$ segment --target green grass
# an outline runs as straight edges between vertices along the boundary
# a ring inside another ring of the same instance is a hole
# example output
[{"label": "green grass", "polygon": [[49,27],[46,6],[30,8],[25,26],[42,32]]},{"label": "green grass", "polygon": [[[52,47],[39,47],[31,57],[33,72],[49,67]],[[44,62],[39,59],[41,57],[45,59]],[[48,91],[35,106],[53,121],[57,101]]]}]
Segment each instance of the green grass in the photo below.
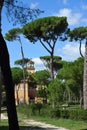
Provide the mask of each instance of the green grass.
[{"label": "green grass", "polygon": [[[23,124],[21,125],[20,126],[20,130],[39,130],[37,129],[42,130],[42,128],[36,126],[32,127],[34,126],[28,126]],[[0,130],[9,130],[8,124],[6,120],[4,120],[0,122]],[[19,124],[20,124],[20,123],[19,122]]]},{"label": "green grass", "polygon": [[67,119],[55,119],[49,118],[37,117],[33,117],[34,120],[40,121],[54,125],[59,127],[63,127],[68,129],[71,130],[87,130],[87,122],[81,121],[75,121]]},{"label": "green grass", "polygon": [[39,115],[33,116],[31,113],[30,115],[31,111],[29,108],[29,106],[23,106],[22,109],[19,107],[17,108],[18,112],[21,112],[23,114],[24,112],[24,115],[23,115],[19,114],[19,118],[20,116],[22,120],[24,116],[25,119],[33,119],[39,121],[45,122],[50,124],[55,125],[59,127],[63,127],[68,129],[71,130],[87,130],[87,121],[80,121],[76,120],[78,121],[67,119],[58,119],[47,117],[37,116]]},{"label": "green grass", "polygon": [[[80,121],[76,120],[78,121],[67,119],[60,119],[47,117],[39,116],[38,115],[34,116],[31,114],[31,109],[30,111],[29,106],[19,106],[21,107],[17,107],[18,115],[19,122],[20,128],[20,130],[25,130],[26,127],[26,130],[30,128],[31,129],[32,127],[32,130],[36,129],[34,130],[41,129],[38,127],[39,128],[35,127],[27,126],[27,124],[24,124],[23,120],[28,119],[26,120],[30,119],[34,119],[34,120],[43,122],[51,124],[59,127],[63,127],[68,129],[71,130],[87,130],[87,121]],[[7,120],[4,120],[0,122],[0,130],[8,130],[8,125]]]},{"label": "green grass", "polygon": [[4,121],[0,121],[0,130],[9,130],[8,127],[8,125],[7,120],[2,120]]},{"label": "green grass", "polygon": [[[39,121],[40,121],[52,124],[59,127],[63,127],[68,129],[71,130],[87,130],[87,122],[80,121],[76,121],[63,119],[54,119],[39,117],[33,117],[32,119]],[[24,130],[26,128],[27,129],[32,128],[32,130],[35,129],[36,130],[37,129],[41,129],[39,127],[35,127],[27,126],[25,123],[24,125],[22,121],[18,123],[20,124],[20,130]],[[8,124],[6,120],[1,122],[0,123],[0,130],[8,130]]]}]

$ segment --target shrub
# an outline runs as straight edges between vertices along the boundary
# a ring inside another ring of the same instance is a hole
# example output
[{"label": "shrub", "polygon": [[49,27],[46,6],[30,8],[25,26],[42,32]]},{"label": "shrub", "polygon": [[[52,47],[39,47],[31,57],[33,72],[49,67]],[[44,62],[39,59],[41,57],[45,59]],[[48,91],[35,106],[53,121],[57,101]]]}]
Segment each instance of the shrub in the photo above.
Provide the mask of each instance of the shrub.
[{"label": "shrub", "polygon": [[40,116],[40,112],[41,110],[43,105],[41,104],[43,103],[36,103],[35,105],[35,103],[31,105],[32,111],[32,112],[35,116],[37,110],[39,114]]},{"label": "shrub", "polygon": [[68,119],[69,117],[69,110],[68,110],[64,109],[66,110],[61,110],[61,118],[63,118]]},{"label": "shrub", "polygon": [[68,102],[69,107],[71,105],[79,105],[79,102],[75,102],[71,101],[73,102]]},{"label": "shrub", "polygon": [[56,108],[51,110],[50,116],[54,118],[60,118],[60,112],[59,108]]},{"label": "shrub", "polygon": [[87,120],[87,110],[79,110],[78,115],[79,120],[85,120],[83,121]]},{"label": "shrub", "polygon": [[78,109],[76,110],[70,110],[69,115],[70,115],[70,119],[79,120],[87,120],[87,110]]},{"label": "shrub", "polygon": [[78,120],[78,110],[70,110],[69,113],[69,118],[74,120]]}]

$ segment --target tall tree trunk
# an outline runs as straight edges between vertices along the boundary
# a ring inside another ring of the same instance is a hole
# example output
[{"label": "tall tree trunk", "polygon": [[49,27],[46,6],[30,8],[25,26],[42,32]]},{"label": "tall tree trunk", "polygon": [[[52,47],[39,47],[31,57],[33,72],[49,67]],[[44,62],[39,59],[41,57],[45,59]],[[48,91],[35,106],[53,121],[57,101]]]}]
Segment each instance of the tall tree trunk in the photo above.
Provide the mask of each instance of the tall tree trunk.
[{"label": "tall tree trunk", "polygon": [[1,76],[2,78],[1,71],[1,66],[0,69],[0,121],[1,119],[1,107],[2,95],[2,87],[1,89],[2,85],[2,80]]},{"label": "tall tree trunk", "polygon": [[51,56],[50,59],[50,74],[52,81],[54,79],[53,66],[53,56]]},{"label": "tall tree trunk", "polygon": [[80,92],[80,107],[82,110],[83,100],[83,91],[81,87]]},{"label": "tall tree trunk", "polygon": [[86,42],[85,49],[85,53],[84,66],[84,71],[83,84],[83,97],[84,109],[87,109],[87,40]]},{"label": "tall tree trunk", "polygon": [[19,36],[19,41],[21,48],[22,60],[22,64],[23,74],[24,86],[24,104],[26,104],[26,85],[25,87],[26,80],[25,76],[24,63],[25,65],[24,58],[24,54],[22,44],[20,37]]},{"label": "tall tree trunk", "polygon": [[6,43],[0,31],[0,63],[1,69],[3,76],[4,82],[6,93],[7,110],[8,117],[9,129],[10,130],[19,130],[17,115],[15,103],[14,88],[12,77],[10,66],[9,59],[8,49],[7,48]]}]

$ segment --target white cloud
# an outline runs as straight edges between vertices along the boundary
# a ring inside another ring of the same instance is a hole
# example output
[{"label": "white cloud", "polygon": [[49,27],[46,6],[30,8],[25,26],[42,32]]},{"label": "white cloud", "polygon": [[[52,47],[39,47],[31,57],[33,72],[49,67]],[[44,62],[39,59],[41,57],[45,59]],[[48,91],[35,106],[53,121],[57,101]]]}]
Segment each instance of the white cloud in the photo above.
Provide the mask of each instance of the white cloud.
[{"label": "white cloud", "polygon": [[60,16],[66,16],[68,21],[69,25],[74,25],[78,24],[82,16],[82,14],[80,13],[73,13],[71,9],[65,8],[61,9],[60,9],[58,13],[57,13],[53,15]]},{"label": "white cloud", "polygon": [[[80,57],[79,48],[79,43],[69,43],[67,44],[61,48],[61,51],[59,48],[58,52],[60,56],[61,54],[62,59],[68,61],[73,61],[79,57]],[[85,49],[84,44],[82,44],[82,49],[81,47],[82,53],[84,56]]]},{"label": "white cloud", "polygon": [[83,22],[86,24],[87,24],[87,18],[83,18],[82,21]]},{"label": "white cloud", "polygon": [[[80,57],[79,47],[79,43],[74,42],[70,42],[66,44],[60,49],[60,48],[57,50],[55,55],[61,56],[63,60],[68,61],[73,61],[77,59],[79,57]],[[40,59],[41,58],[36,57],[38,58],[32,58],[32,62],[33,60],[35,64],[35,69],[36,71],[46,69],[43,63]],[[81,51],[84,57],[85,49],[85,44],[82,44]]]},{"label": "white cloud", "polygon": [[37,7],[38,3],[31,3],[30,7],[31,9],[35,9]]},{"label": "white cloud", "polygon": [[32,62],[33,60],[35,64],[35,68],[36,72],[37,70],[41,70],[45,69],[45,67],[43,63],[40,59],[41,58],[32,58]]},{"label": "white cloud", "polygon": [[66,4],[67,4],[68,0],[63,0],[63,3]]},{"label": "white cloud", "polygon": [[87,10],[87,5],[82,5],[82,9]]},{"label": "white cloud", "polygon": [[[57,50],[56,55],[61,56],[63,60],[68,61],[72,61],[76,60],[79,56],[80,58],[79,47],[79,43],[71,42],[68,43],[64,45],[66,46],[63,46],[60,50],[60,48]],[[41,58],[36,57],[38,58],[32,58],[32,62],[33,60],[35,64],[35,71],[46,69],[43,63],[40,59]],[[84,56],[85,48],[85,44],[82,44],[81,51],[82,49],[82,53]]]}]

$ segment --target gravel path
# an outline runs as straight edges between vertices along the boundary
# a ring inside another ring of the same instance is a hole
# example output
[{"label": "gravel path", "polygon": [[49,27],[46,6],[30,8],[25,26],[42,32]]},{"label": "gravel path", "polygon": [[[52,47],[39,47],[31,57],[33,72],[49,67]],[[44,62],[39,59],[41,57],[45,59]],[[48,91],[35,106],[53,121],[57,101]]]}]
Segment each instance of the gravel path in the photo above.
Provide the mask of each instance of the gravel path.
[{"label": "gravel path", "polygon": [[6,116],[2,114],[1,115],[1,120],[8,119],[7,116]]},{"label": "gravel path", "polygon": [[34,126],[43,128],[47,130],[52,129],[50,130],[55,130],[53,129],[58,130],[69,130],[61,127],[57,127],[53,125],[44,123],[42,122],[37,121],[33,120],[24,120],[24,123],[28,124],[30,126]]},{"label": "gravel path", "polygon": [[[24,120],[23,122],[29,126],[38,127],[39,127],[39,129],[40,130],[40,129],[41,127],[42,129],[41,130],[43,129],[46,130],[50,130],[48,129],[53,130],[55,130],[53,129],[58,130],[69,130],[61,127],[57,127],[53,125],[44,123],[42,122],[37,121],[33,120]],[[1,115],[1,120],[6,119],[8,119],[7,116],[6,116],[2,114]],[[28,128],[26,129],[28,130]]]}]

